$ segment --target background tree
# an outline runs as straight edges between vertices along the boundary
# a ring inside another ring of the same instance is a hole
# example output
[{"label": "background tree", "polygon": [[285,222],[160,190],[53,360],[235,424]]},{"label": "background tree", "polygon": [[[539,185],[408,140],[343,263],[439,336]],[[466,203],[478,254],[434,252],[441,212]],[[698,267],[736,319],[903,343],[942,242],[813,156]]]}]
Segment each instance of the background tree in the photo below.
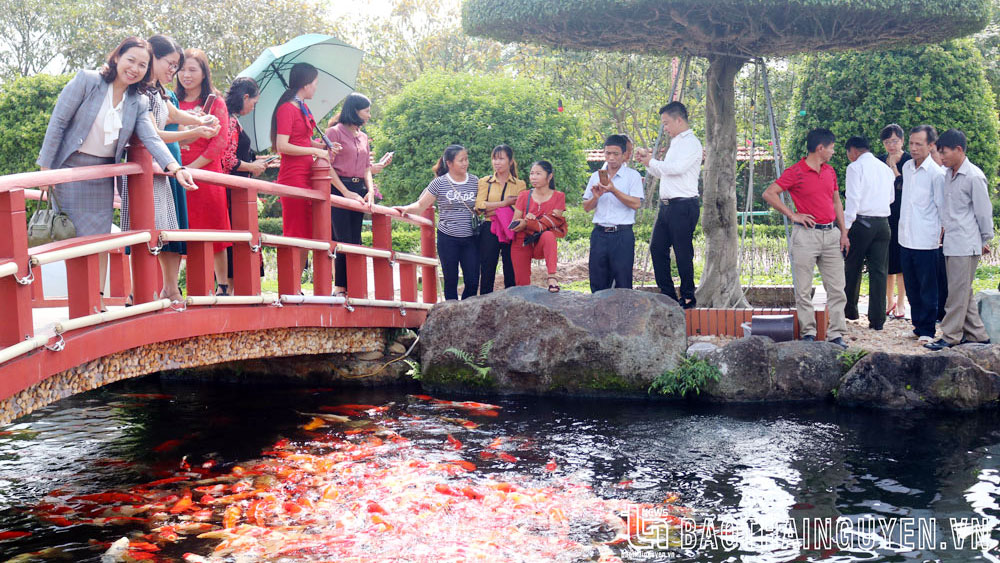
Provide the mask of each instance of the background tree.
[{"label": "background tree", "polygon": [[706,266],[695,298],[705,307],[747,306],[739,280],[735,185],[737,133],[734,82],[746,61],[758,56],[786,56],[801,52],[875,48],[898,44],[934,42],[970,34],[982,29],[988,21],[990,0],[944,0],[932,3],[917,3],[901,0],[858,2],[850,0],[761,0],[751,3],[740,0],[621,0],[612,4],[590,0],[555,2],[548,0],[464,0],[463,26],[468,33],[507,42],[525,41],[574,49],[593,49],[643,53],[690,53],[705,57],[709,63],[706,73],[705,143],[707,156],[704,169],[702,226],[707,239]]},{"label": "background tree", "polygon": [[[805,154],[805,138],[809,129],[821,126],[830,128],[842,142],[852,135],[865,135],[873,144],[874,153],[884,152],[877,142],[881,128],[890,123],[899,123],[907,132],[910,127],[924,123],[933,125],[941,132],[953,127],[963,130],[969,138],[969,158],[987,174],[991,186],[996,185],[998,166],[1000,162],[1000,141],[994,97],[984,75],[983,58],[969,39],[915,48],[865,53],[853,52],[817,55],[804,64],[793,104],[795,111],[787,154],[799,157]],[[847,162],[845,152],[839,149],[832,162],[840,177],[842,188]]]},{"label": "background tree", "polygon": [[483,77],[436,72],[423,75],[385,103],[384,117],[371,132],[378,156],[388,151],[395,151],[394,163],[379,175],[378,182],[389,202],[399,204],[415,200],[433,177],[431,167],[449,144],[461,144],[469,150],[470,172],[479,176],[492,173],[491,150],[496,144],[507,143],[514,149],[521,177],[527,179],[527,167],[534,160],[543,159],[551,161],[555,168],[557,188],[566,192],[568,201],[579,201],[585,184],[586,172],[580,136],[580,120],[569,111],[558,112],[556,95],[534,82],[521,79]]}]

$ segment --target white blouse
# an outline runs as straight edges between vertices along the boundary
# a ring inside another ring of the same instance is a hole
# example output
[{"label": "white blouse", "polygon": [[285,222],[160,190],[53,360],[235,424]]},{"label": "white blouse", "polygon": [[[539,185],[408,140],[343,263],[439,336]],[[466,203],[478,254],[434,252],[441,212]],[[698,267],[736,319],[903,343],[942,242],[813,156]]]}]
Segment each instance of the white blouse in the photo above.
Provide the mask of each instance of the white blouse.
[{"label": "white blouse", "polygon": [[109,85],[105,99],[87,136],[80,147],[79,152],[99,157],[113,157],[116,151],[119,134],[123,124],[122,117],[125,99],[126,95],[123,94],[121,102],[116,106],[112,107],[113,95],[113,87]]}]

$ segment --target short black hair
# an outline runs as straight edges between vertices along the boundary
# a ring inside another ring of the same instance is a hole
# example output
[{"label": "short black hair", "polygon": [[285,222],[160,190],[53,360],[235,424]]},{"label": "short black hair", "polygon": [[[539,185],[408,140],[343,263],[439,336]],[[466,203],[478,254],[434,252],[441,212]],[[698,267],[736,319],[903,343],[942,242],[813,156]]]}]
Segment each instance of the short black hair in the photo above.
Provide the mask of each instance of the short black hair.
[{"label": "short black hair", "polygon": [[822,128],[817,128],[809,131],[807,135],[806,143],[807,147],[807,152],[812,153],[820,146],[826,146],[836,143],[836,136],[828,129]]},{"label": "short black hair", "polygon": [[926,133],[926,138],[927,144],[933,144],[937,142],[938,137],[936,129],[931,125],[926,124],[922,124],[912,128],[910,131],[910,135],[922,132]]},{"label": "short black hair", "polygon": [[879,135],[880,141],[884,141],[888,139],[894,135],[903,140],[903,130],[901,126],[895,123],[893,123],[884,127],[881,131]]},{"label": "short black hair", "polygon": [[688,113],[685,105],[678,101],[673,101],[660,108],[659,113],[661,116],[665,113],[674,118],[681,117],[684,121],[688,121]]},{"label": "short black hair", "polygon": [[616,146],[621,148],[623,155],[627,150],[628,139],[626,136],[619,134],[613,134],[608,136],[605,140],[604,145],[605,148],[609,146]]},{"label": "short black hair", "polygon": [[965,134],[960,130],[952,128],[940,135],[936,142],[937,148],[945,148],[954,149],[961,147],[963,151],[966,151],[967,145],[967,139]]},{"label": "short black hair", "polygon": [[360,126],[364,125],[364,121],[357,113],[366,108],[370,107],[371,103],[367,97],[359,93],[355,92],[348,95],[345,100],[338,119],[339,123],[350,126]]},{"label": "short black hair", "polygon": [[857,149],[862,150],[870,151],[871,149],[869,142],[866,137],[860,136],[852,136],[846,141],[845,146],[845,150],[849,150],[853,148]]}]

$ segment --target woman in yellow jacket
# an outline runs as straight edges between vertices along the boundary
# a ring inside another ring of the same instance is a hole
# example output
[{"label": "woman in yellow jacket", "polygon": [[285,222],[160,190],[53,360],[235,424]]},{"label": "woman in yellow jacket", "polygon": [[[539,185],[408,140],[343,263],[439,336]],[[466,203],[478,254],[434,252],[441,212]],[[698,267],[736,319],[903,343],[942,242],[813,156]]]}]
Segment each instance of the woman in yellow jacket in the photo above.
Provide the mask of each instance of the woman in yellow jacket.
[{"label": "woman in yellow jacket", "polygon": [[519,194],[526,189],[526,182],[518,178],[517,165],[512,148],[504,143],[495,147],[492,152],[493,174],[479,179],[475,208],[476,212],[484,216],[485,222],[479,233],[480,272],[479,295],[486,295],[493,291],[498,260],[502,257],[504,288],[515,287],[515,276],[511,258],[511,242],[514,234],[507,229],[513,214],[512,205],[516,202]]}]

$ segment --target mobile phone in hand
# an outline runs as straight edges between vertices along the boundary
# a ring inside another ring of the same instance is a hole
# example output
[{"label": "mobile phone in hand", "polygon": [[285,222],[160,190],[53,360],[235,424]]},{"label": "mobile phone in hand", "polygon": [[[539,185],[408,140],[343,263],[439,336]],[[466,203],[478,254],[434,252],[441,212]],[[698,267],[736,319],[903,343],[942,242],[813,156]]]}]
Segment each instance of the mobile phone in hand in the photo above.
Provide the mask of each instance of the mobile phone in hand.
[{"label": "mobile phone in hand", "polygon": [[264,164],[268,164],[273,161],[279,158],[279,155],[271,155],[263,160]]},{"label": "mobile phone in hand", "polygon": [[207,97],[204,104],[202,106],[202,111],[206,114],[210,114],[215,102],[217,98],[216,94],[210,93]]},{"label": "mobile phone in hand", "polygon": [[601,169],[598,171],[600,182],[600,184],[605,185],[609,184],[609,178],[608,173],[606,169]]}]

